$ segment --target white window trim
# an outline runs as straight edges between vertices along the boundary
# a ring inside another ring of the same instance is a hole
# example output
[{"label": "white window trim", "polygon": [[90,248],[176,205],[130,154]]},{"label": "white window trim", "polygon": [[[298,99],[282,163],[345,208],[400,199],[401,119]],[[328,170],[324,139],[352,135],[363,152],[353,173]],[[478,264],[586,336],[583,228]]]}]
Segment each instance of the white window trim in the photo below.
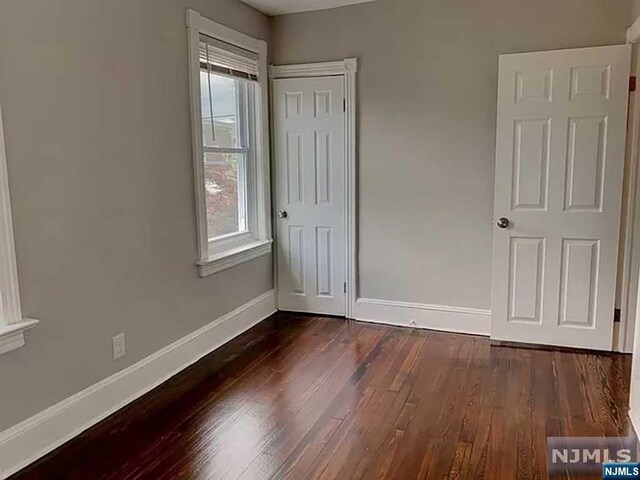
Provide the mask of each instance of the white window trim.
[{"label": "white window trim", "polygon": [[[192,140],[198,243],[198,260],[199,276],[204,277],[270,253],[272,249],[272,238],[270,216],[269,141],[267,46],[265,41],[253,38],[210,20],[193,10],[187,10],[187,23],[189,39],[189,61],[192,125]],[[253,204],[248,207],[254,209],[255,226],[250,237],[240,234],[209,241],[207,223],[204,172],[202,131],[200,127],[201,119],[200,88],[199,39],[201,33],[259,54],[259,87],[261,114],[256,116],[255,138],[250,140],[256,143],[249,146],[254,156],[253,163],[255,167],[255,192]]]},{"label": "white window trim", "polygon": [[7,162],[1,109],[0,105],[0,299],[0,355],[21,347],[25,344],[24,332],[38,324],[38,320],[22,318],[17,271],[9,189],[7,169]]}]

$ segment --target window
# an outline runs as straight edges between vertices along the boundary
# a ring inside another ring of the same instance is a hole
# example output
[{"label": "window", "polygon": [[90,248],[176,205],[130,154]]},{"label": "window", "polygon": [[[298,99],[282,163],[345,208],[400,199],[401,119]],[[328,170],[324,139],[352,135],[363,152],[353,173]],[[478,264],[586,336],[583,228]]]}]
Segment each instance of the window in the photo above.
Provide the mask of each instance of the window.
[{"label": "window", "polygon": [[269,221],[269,198],[266,87],[266,44],[204,18],[195,12],[189,10],[188,21],[190,39],[193,140],[199,246],[199,261],[200,275],[205,276],[272,251]]},{"label": "window", "polygon": [[24,332],[38,324],[37,320],[22,318],[18,284],[10,201],[7,172],[7,168],[4,138],[1,109],[0,110],[0,355],[21,347],[25,344]]}]

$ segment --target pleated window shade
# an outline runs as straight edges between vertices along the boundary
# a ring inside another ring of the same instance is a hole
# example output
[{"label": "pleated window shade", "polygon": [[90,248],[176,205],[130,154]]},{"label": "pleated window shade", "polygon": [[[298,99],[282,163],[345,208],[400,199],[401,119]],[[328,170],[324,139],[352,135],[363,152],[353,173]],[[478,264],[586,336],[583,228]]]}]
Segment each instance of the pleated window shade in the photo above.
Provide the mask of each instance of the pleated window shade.
[{"label": "pleated window shade", "polygon": [[257,82],[259,73],[258,62],[259,57],[258,54],[227,43],[204,35],[200,35],[199,55],[200,65],[201,69],[215,73],[235,78]]}]

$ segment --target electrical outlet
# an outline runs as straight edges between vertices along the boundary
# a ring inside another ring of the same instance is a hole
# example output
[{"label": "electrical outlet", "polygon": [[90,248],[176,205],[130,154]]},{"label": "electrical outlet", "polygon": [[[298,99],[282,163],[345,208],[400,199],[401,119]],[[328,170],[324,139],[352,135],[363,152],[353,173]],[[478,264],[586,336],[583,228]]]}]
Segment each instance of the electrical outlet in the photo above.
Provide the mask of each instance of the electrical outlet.
[{"label": "electrical outlet", "polygon": [[116,360],[125,356],[126,354],[126,345],[125,334],[123,333],[113,337],[112,341],[113,347],[113,359]]}]

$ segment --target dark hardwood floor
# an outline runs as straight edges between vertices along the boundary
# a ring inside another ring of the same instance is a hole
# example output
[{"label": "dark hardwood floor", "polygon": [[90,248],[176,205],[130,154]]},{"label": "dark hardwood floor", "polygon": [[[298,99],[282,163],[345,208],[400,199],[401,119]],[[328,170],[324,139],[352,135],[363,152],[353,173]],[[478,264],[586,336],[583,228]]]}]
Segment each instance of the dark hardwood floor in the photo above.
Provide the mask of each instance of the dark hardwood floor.
[{"label": "dark hardwood floor", "polygon": [[328,318],[277,314],[16,476],[21,479],[325,479],[374,478],[529,479],[546,478],[546,436],[621,436],[631,432],[627,412],[631,356],[564,352],[492,346],[487,338],[387,327]]}]

